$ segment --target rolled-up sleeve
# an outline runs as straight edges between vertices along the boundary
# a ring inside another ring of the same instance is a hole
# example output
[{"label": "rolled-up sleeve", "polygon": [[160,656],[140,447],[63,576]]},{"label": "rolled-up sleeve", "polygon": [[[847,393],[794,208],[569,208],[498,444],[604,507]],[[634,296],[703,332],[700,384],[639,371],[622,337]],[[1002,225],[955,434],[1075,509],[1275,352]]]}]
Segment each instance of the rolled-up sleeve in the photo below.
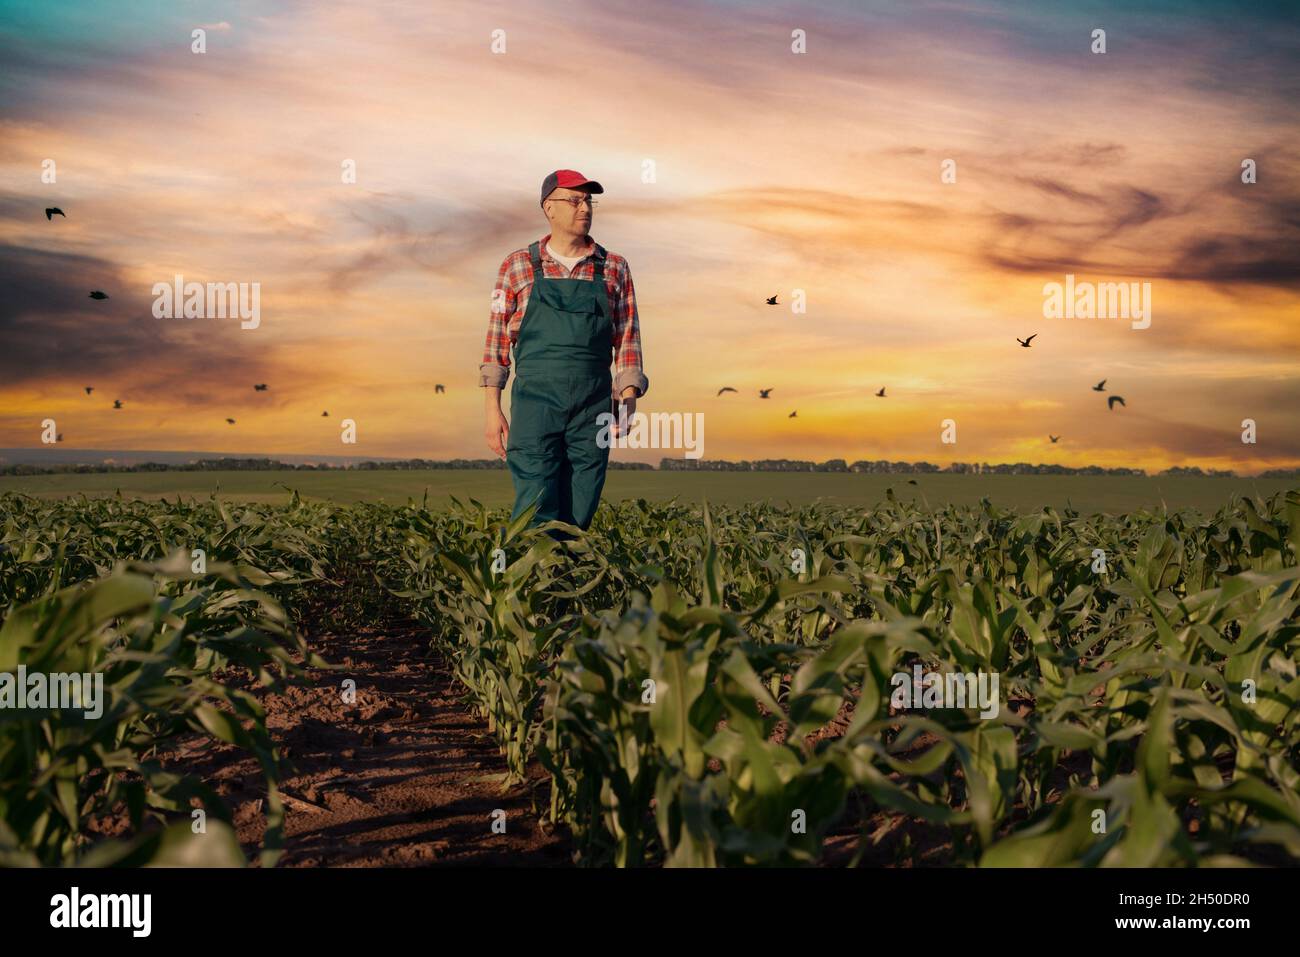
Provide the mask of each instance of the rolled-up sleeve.
[{"label": "rolled-up sleeve", "polygon": [[648,380],[643,371],[643,358],[639,330],[639,320],[634,287],[629,267],[624,260],[621,280],[617,285],[613,307],[614,321],[615,374],[613,384],[614,393],[619,396],[627,386],[635,386],[640,396],[648,392]]},{"label": "rolled-up sleeve", "polygon": [[479,387],[493,387],[504,389],[509,375],[509,367],[493,363],[482,363],[479,368],[480,373],[479,382]]},{"label": "rolled-up sleeve", "polygon": [[479,387],[504,388],[509,376],[511,342],[510,337],[510,324],[516,308],[516,301],[511,266],[511,256],[502,262],[492,296],[492,301],[483,357],[479,370]]}]

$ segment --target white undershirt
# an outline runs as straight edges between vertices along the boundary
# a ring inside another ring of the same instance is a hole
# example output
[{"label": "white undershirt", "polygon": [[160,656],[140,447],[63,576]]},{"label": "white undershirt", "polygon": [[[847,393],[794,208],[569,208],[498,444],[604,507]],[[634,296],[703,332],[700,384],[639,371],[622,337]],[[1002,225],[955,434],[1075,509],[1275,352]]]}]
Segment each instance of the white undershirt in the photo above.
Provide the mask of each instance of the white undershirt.
[{"label": "white undershirt", "polygon": [[590,254],[590,250],[581,253],[576,256],[571,257],[563,256],[557,253],[548,245],[547,250],[548,254],[551,258],[565,266],[568,272],[571,273],[577,263],[584,259]]}]

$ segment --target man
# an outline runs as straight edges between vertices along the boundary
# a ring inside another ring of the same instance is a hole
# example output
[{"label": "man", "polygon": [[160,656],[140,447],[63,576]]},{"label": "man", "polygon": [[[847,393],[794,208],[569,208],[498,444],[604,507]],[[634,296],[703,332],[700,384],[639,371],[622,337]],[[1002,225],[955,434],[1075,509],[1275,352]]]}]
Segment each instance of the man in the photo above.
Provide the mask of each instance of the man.
[{"label": "man", "polygon": [[[556,170],[543,180],[540,204],[552,231],[528,247],[512,252],[501,265],[493,299],[479,384],[486,389],[486,441],[494,453],[506,460],[515,489],[514,518],[536,502],[535,524],[558,519],[586,530],[593,519],[605,481],[609,449],[596,440],[602,427],[597,417],[612,410],[613,395],[622,402],[612,434],[620,434],[621,417],[634,414],[637,399],[649,389],[642,370],[638,319],[633,283],[626,260],[595,243],[589,235],[595,203],[590,195],[603,193],[603,186],[572,170]],[[514,345],[515,377],[511,393],[512,422],[508,423],[500,408],[501,391],[510,375],[510,347]],[[609,372],[612,355],[616,373]]]}]

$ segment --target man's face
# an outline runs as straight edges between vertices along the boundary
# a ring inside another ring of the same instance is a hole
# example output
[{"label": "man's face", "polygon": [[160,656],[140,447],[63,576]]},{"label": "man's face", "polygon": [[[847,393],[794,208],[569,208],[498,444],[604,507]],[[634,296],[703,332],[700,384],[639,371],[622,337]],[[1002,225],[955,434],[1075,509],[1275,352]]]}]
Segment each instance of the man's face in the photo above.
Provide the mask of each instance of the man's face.
[{"label": "man's face", "polygon": [[[592,220],[593,208],[590,204],[590,190],[585,188],[571,189],[562,187],[553,191],[544,204],[547,217],[553,228],[560,227],[566,231],[581,235],[589,231]],[[582,198],[584,202],[575,204],[567,200]]]}]

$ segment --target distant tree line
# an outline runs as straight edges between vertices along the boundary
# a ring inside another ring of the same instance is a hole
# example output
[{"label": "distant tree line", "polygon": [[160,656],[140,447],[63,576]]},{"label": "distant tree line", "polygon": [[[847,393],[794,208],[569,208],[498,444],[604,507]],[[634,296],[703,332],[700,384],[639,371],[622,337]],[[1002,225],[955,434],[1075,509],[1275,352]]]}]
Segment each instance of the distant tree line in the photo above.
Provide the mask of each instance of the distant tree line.
[{"label": "distant tree line", "polygon": [[[219,471],[325,471],[463,469],[505,469],[505,463],[499,459],[465,459],[441,460],[413,459],[378,461],[365,461],[344,465],[324,463],[291,464],[268,458],[210,458],[184,463],[164,463],[148,462],[132,464],[110,463],[76,463],[43,465],[15,464],[0,466],[0,475],[35,475],[68,474]],[[650,464],[633,462],[609,462],[610,469],[653,470]]]},{"label": "distant tree line", "polygon": [[[1106,468],[1093,465],[1076,468],[1052,464],[1008,463],[999,464],[954,462],[944,468],[928,462],[876,461],[859,460],[850,464],[842,459],[833,459],[822,462],[789,459],[742,461],[675,459],[663,458],[660,463],[660,470],[819,472],[844,472],[878,474],[932,474],[1080,475],[1146,476],[1145,469],[1120,467]],[[1235,477],[1234,471],[1179,466],[1155,474],[1169,476]],[[1267,471],[1261,477],[1281,478],[1300,477],[1300,469]]]},{"label": "distant tree line", "polygon": [[[1011,464],[966,463],[956,462],[944,467],[927,462],[856,461],[850,464],[843,459],[832,459],[820,463],[807,460],[771,459],[737,461],[663,458],[657,469],[663,471],[835,472],[878,474],[953,474],[1145,476],[1146,470],[1136,468],[1087,466],[1075,468],[1059,465],[1019,463]],[[363,471],[453,469],[505,469],[505,463],[499,459],[468,459],[432,460],[419,458],[382,461],[365,461],[343,465],[325,463],[291,464],[268,458],[208,458],[187,463],[89,464],[55,464],[47,465],[15,464],[0,466],[0,475],[37,475],[60,474],[220,471]],[[1163,476],[1235,477],[1234,471],[1178,466],[1156,473]],[[1300,478],[1300,469],[1272,469],[1258,474],[1258,478]],[[648,463],[610,461],[609,468],[628,470],[656,470]]]}]

